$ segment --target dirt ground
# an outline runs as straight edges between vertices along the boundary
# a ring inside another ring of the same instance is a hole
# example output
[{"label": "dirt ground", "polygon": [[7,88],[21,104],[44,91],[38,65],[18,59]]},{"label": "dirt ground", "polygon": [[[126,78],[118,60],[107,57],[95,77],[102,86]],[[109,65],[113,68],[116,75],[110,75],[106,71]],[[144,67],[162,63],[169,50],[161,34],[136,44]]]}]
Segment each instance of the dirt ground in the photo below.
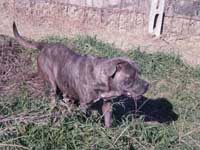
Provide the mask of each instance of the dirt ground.
[{"label": "dirt ground", "polygon": [[[134,41],[134,43],[138,43],[137,46],[142,48],[140,49],[151,53],[152,52],[156,52],[173,53],[180,56],[185,62],[193,66],[195,66],[200,65],[200,45],[199,40],[200,42],[200,37],[191,37],[173,38],[167,38],[167,40],[164,36],[159,38],[154,37],[154,38],[150,37],[139,39],[140,38],[136,38]],[[144,45],[140,45],[140,43],[145,43]]]}]

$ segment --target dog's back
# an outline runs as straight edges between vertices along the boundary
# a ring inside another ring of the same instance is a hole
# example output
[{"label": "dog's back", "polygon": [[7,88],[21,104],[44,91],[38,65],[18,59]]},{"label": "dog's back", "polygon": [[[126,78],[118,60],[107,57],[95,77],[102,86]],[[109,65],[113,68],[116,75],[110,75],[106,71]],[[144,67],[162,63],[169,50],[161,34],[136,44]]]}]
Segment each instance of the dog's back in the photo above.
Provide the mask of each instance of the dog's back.
[{"label": "dog's back", "polygon": [[30,41],[24,38],[19,34],[15,23],[13,23],[13,29],[14,35],[18,42],[23,46],[27,48],[36,49],[40,49],[40,53],[37,60],[38,66],[38,71],[46,81],[50,82],[55,92],[58,88],[67,96],[80,101],[82,103],[88,103],[92,100],[98,98],[98,86],[102,91],[104,87],[105,88],[103,84],[99,85],[98,84],[96,77],[94,74],[94,70],[97,65],[101,61],[106,59],[104,58],[98,58],[91,56],[83,56],[73,51],[64,45],[55,43],[46,43]]}]

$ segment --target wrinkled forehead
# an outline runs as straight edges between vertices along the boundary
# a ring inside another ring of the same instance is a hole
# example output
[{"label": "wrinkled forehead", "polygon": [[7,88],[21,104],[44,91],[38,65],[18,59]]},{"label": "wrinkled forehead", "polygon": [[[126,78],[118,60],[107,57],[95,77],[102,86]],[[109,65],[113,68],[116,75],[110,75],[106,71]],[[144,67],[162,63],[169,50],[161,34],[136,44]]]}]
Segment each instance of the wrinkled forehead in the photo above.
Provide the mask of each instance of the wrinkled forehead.
[{"label": "wrinkled forehead", "polygon": [[[120,81],[124,81],[122,82],[126,81],[126,82],[128,81],[130,83],[134,82],[135,78],[136,76],[137,78],[137,68],[135,68],[132,64],[126,63],[125,64],[124,63],[122,67],[121,65],[121,69],[116,73],[115,80]],[[119,81],[118,83],[120,83]]]},{"label": "wrinkled forehead", "polygon": [[135,68],[135,66],[129,63],[127,63],[123,66],[122,70],[125,74],[134,75],[137,73],[137,68]]}]

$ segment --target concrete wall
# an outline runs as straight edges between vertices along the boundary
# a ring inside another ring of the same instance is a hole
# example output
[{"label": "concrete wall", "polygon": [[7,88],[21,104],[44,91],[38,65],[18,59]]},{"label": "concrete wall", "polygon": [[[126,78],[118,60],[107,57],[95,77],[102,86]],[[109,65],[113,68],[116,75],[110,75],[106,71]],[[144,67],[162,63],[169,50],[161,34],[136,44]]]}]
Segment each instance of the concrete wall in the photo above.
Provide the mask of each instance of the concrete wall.
[{"label": "concrete wall", "polygon": [[0,18],[1,22],[0,27],[0,34],[12,35],[12,22],[15,20],[21,33],[29,38],[38,39],[42,37],[50,35],[73,36],[78,34],[97,35],[97,38],[101,39],[107,42],[114,43],[118,47],[124,49],[128,49],[132,47],[141,47],[141,49],[151,52],[155,51],[176,52],[182,54],[184,59],[185,59],[192,64],[200,64],[200,44],[198,44],[200,40],[200,1],[174,0],[166,0],[165,14],[165,18],[162,37],[158,39],[154,38],[148,34],[147,30],[148,28],[148,21],[150,5],[150,0],[74,0],[0,0]]}]

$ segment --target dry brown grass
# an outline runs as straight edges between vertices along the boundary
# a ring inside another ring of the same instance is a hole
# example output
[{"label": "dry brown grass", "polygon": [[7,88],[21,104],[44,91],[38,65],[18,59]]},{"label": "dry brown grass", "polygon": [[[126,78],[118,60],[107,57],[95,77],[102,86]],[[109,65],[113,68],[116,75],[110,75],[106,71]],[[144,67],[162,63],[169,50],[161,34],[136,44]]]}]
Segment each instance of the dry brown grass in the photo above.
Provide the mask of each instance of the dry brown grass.
[{"label": "dry brown grass", "polygon": [[27,90],[33,94],[36,94],[33,96],[38,96],[44,94],[42,93],[44,86],[44,84],[41,79],[34,70],[32,66],[33,63],[32,58],[32,52],[28,54],[28,52],[24,52],[25,50],[13,39],[9,37],[2,35],[0,35],[0,96],[4,96],[15,95],[19,94],[20,91],[22,87],[27,89]]}]

